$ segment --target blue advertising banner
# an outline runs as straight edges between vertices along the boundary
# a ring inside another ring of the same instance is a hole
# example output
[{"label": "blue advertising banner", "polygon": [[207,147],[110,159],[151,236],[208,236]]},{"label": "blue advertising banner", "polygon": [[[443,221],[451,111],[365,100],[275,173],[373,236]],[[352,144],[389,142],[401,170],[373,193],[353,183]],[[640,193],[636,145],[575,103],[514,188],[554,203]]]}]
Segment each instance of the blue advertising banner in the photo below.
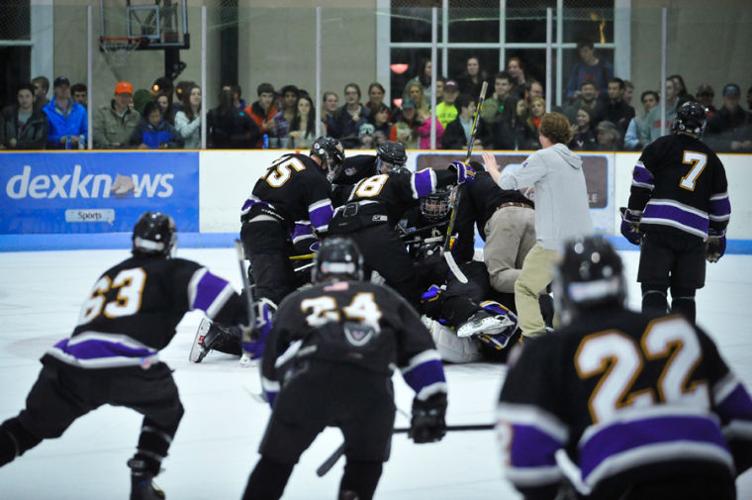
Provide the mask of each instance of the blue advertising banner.
[{"label": "blue advertising banner", "polygon": [[175,220],[179,231],[194,232],[199,231],[199,155],[195,152],[84,152],[80,153],[0,153],[0,211],[0,234],[99,233],[122,232],[130,233],[139,215],[146,210],[168,212]]}]

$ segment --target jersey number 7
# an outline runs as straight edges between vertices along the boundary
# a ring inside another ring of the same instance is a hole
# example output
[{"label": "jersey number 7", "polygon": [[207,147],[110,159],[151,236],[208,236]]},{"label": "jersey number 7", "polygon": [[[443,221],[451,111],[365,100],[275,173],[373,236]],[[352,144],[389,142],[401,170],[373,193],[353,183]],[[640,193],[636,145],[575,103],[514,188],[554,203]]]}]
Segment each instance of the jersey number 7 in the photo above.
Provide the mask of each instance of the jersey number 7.
[{"label": "jersey number 7", "polygon": [[686,175],[681,178],[679,185],[682,188],[690,191],[694,191],[697,180],[707,164],[707,156],[703,153],[692,151],[683,151],[682,163],[691,167]]}]

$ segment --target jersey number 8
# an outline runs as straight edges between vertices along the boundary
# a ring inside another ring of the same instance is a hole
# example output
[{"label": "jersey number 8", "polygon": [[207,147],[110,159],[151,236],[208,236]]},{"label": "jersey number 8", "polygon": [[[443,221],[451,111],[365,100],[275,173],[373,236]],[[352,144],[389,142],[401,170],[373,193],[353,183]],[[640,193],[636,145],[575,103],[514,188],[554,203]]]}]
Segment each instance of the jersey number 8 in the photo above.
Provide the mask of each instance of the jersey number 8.
[{"label": "jersey number 8", "polygon": [[[104,276],[95,284],[90,297],[83,305],[77,325],[81,325],[90,322],[102,313],[109,319],[136,314],[140,310],[143,291],[146,280],[146,272],[141,268],[125,269],[117,274],[112,282],[108,276]],[[106,303],[105,294],[114,289],[119,289],[115,300]]]},{"label": "jersey number 8", "polygon": [[[586,336],[580,343],[575,355],[575,365],[579,378],[584,379],[596,376],[600,378],[589,399],[589,409],[593,423],[613,418],[620,409],[628,407],[644,407],[654,405],[656,400],[662,402],[688,404],[695,407],[707,408],[709,404],[707,384],[701,380],[690,383],[690,376],[702,359],[701,347],[693,328],[684,320],[675,317],[653,320],[644,331],[639,345],[630,337],[618,330],[607,330]],[[653,361],[664,358],[668,358],[656,383],[656,388],[651,387],[633,391],[633,386],[642,372],[645,361]]]}]

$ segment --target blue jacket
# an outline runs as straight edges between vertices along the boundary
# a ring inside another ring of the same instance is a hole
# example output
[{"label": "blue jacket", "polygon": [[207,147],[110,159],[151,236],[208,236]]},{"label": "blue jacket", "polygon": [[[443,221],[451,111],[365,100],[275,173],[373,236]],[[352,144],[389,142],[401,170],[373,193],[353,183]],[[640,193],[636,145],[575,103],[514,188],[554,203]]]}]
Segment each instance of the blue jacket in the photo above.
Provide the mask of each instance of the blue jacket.
[{"label": "blue jacket", "polygon": [[48,139],[49,146],[58,148],[65,147],[60,141],[61,137],[66,136],[78,136],[83,135],[86,139],[87,133],[87,112],[85,108],[71,100],[72,105],[68,110],[68,114],[63,114],[61,110],[56,106],[56,98],[53,98],[49,103],[42,108],[49,122]]},{"label": "blue jacket", "polygon": [[139,124],[133,132],[130,139],[130,146],[138,146],[143,143],[151,149],[170,148],[170,149],[183,147],[183,141],[177,134],[173,126],[169,124],[166,120],[163,120],[155,127],[150,124],[146,118],[142,118]]}]

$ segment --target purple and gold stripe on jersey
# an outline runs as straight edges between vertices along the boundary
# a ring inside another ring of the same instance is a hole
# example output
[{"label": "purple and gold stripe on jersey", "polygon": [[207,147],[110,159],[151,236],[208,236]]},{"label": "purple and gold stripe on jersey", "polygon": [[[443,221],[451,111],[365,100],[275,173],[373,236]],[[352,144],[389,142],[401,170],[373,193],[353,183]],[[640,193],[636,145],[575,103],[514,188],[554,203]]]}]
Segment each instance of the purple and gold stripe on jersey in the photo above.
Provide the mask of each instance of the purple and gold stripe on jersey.
[{"label": "purple and gold stripe on jersey", "polygon": [[422,198],[435,192],[437,184],[437,179],[435,171],[430,168],[425,168],[413,174],[411,180],[411,187],[414,200],[417,199]]},{"label": "purple and gold stripe on jersey", "polygon": [[61,340],[46,352],[52,356],[68,364],[84,368],[107,368],[131,366],[138,366],[147,367],[158,361],[158,351],[139,342],[125,335],[119,334],[86,331],[72,337]]},{"label": "purple and gold stripe on jersey", "polygon": [[506,444],[504,450],[507,455],[504,460],[507,464],[506,477],[518,487],[523,488],[539,487],[557,483],[562,479],[562,473],[556,462],[556,452],[564,447],[568,439],[569,432],[566,426],[555,416],[536,406],[510,403],[500,403],[497,410],[498,421],[497,428],[500,442]]},{"label": "purple and gold stripe on jersey", "polygon": [[709,219],[713,222],[720,222],[729,221],[731,212],[731,206],[727,191],[723,193],[717,193],[711,196],[710,201]]},{"label": "purple and gold stripe on jersey", "polygon": [[309,205],[308,209],[309,217],[312,226],[317,232],[326,231],[334,212],[330,199],[326,198],[327,199],[320,200]]},{"label": "purple and gold stripe on jersey", "polygon": [[579,463],[583,482],[592,489],[601,481],[630,469],[679,457],[685,460],[720,463],[733,471],[734,463],[716,417],[703,408],[682,407],[677,405],[663,405],[651,408],[635,408],[619,412],[615,418],[586,428],[579,443]]},{"label": "purple and gold stripe on jersey", "polygon": [[638,161],[635,166],[633,170],[633,175],[632,186],[646,189],[652,191],[654,188],[654,179],[653,175],[644,165],[641,161]]},{"label": "purple and gold stripe on jersey", "polygon": [[192,310],[197,309],[203,310],[210,319],[214,317],[235,292],[231,285],[225,280],[211,273],[205,268],[199,268],[193,275],[188,285],[189,308]]},{"label": "purple and gold stripe on jersey", "polygon": [[727,439],[739,439],[752,442],[752,399],[747,391],[733,373],[730,373],[713,386],[713,397],[716,407],[716,411],[721,417],[724,424],[723,431]]},{"label": "purple and gold stripe on jersey", "polygon": [[652,224],[657,225],[670,226],[701,238],[706,239],[709,226],[709,218],[708,213],[695,208],[670,199],[651,199],[644,208],[640,223],[649,225]]},{"label": "purple and gold stripe on jersey", "polygon": [[409,361],[407,366],[401,369],[401,373],[404,380],[416,392],[416,397],[420,400],[425,400],[434,394],[447,392],[447,386],[440,354],[435,349],[428,349],[412,357]]}]

